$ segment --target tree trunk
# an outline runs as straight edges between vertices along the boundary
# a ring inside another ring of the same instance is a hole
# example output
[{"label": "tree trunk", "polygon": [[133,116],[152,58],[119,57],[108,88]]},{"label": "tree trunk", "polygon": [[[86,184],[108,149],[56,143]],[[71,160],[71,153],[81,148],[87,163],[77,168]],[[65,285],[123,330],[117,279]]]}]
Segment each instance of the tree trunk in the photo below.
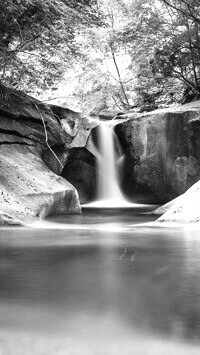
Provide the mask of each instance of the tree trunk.
[{"label": "tree trunk", "polygon": [[117,64],[117,63],[114,50],[113,49],[111,44],[110,46],[111,52],[114,64],[117,72],[119,84],[120,84],[123,95],[128,109],[130,109],[130,106],[127,95],[126,94],[123,83],[121,77],[118,65]]}]

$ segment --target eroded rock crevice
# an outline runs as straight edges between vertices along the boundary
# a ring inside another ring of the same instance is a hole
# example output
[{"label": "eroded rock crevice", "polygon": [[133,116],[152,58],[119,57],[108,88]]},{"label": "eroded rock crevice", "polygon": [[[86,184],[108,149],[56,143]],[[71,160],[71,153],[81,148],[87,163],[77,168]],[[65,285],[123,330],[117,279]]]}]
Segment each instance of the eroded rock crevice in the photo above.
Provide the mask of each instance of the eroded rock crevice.
[{"label": "eroded rock crevice", "polygon": [[[22,144],[30,145],[34,146],[36,142],[36,144],[39,144],[45,146],[40,140],[36,139],[33,138],[32,134],[30,134],[24,135],[17,131],[8,129],[0,128],[0,140],[1,138],[0,144]],[[22,139],[20,141],[14,140],[18,138]],[[4,137],[7,137],[7,140],[4,140],[3,142]],[[30,143],[26,142],[29,141],[30,141]],[[32,143],[34,144],[31,144]]]},{"label": "eroded rock crevice", "polygon": [[17,145],[15,144],[19,145],[30,146],[34,147],[36,145],[24,142],[12,141],[14,142],[2,141],[1,140],[0,145]]}]

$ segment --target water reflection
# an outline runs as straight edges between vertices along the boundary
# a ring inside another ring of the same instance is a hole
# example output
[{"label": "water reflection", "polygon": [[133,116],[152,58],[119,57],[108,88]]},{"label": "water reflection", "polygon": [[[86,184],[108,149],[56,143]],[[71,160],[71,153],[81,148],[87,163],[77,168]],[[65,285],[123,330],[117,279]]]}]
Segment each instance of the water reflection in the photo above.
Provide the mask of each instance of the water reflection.
[{"label": "water reflection", "polygon": [[[192,354],[199,353],[200,325],[200,241],[197,231],[187,231],[180,228],[175,229],[138,227],[130,229],[129,224],[148,220],[143,216],[127,212],[113,217],[107,213],[99,219],[96,214],[85,215],[85,223],[89,225],[107,223],[117,223],[120,231],[93,229],[33,229],[0,230],[0,331],[19,332],[33,336],[37,333],[52,334],[56,345],[61,336],[60,342],[73,340],[68,354],[148,354],[160,354],[163,348],[164,354]],[[63,219],[58,218],[60,223],[70,221],[68,217]],[[65,343],[59,354],[65,354]],[[82,353],[77,344],[79,338],[82,349]],[[191,342],[197,344],[193,349]],[[147,352],[149,345],[152,352]],[[180,345],[176,342],[188,343]]]}]

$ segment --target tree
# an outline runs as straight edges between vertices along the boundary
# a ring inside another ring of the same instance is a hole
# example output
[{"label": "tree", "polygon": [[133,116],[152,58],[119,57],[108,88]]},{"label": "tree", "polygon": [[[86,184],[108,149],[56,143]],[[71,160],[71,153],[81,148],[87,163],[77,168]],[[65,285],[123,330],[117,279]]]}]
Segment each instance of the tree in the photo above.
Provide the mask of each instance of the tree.
[{"label": "tree", "polygon": [[119,31],[127,21],[128,10],[126,2],[122,0],[113,0],[108,3],[103,0],[101,0],[101,10],[103,14],[105,26],[104,37],[104,43],[102,43],[104,47],[104,55],[107,59],[111,58],[115,71],[115,75],[110,74],[107,70],[107,76],[110,81],[110,76],[118,83],[119,89],[118,95],[115,94],[113,98],[115,102],[120,106],[125,109],[130,109],[130,104],[128,96],[126,92],[126,84],[122,74],[120,68],[117,57],[123,54],[124,49],[119,40],[117,35]]},{"label": "tree", "polygon": [[[74,65],[74,75],[78,80],[81,85],[75,87],[75,91],[80,99],[81,108],[85,108],[86,98],[86,96],[90,102],[93,92],[97,101],[101,101],[105,107],[114,105],[121,109],[126,109],[130,107],[129,96],[127,91],[128,87],[128,82],[127,75],[130,70],[128,69],[128,65],[122,65],[122,58],[126,54],[124,49],[115,37],[116,33],[120,27],[126,19],[123,8],[123,1],[115,0],[108,2],[104,0],[100,0],[99,4],[101,12],[102,25],[98,27],[93,26],[93,27],[82,29],[76,39],[76,43],[81,45],[79,46],[81,55],[78,57]],[[99,105],[102,109],[102,104]]]},{"label": "tree", "polygon": [[0,7],[0,78],[1,82],[15,87],[28,89],[29,85],[36,85],[40,87],[46,88],[62,76],[65,64],[73,56],[77,56],[80,49],[76,46],[75,35],[81,26],[85,26],[99,24],[98,12],[96,2],[91,0],[77,0],[79,1],[66,0],[0,0]]},{"label": "tree", "polygon": [[150,55],[153,51],[152,47],[152,43],[157,43],[157,37],[155,35],[157,28],[160,24],[157,14],[153,9],[151,2],[146,0],[130,2],[123,0],[113,0],[109,2],[102,0],[100,2],[101,13],[103,13],[104,25],[100,28],[94,28],[84,34],[81,39],[82,47],[82,53],[85,60],[84,65],[85,73],[88,63],[88,69],[93,71],[96,78],[98,74],[98,77],[101,83],[101,91],[107,94],[107,98],[109,98],[109,102],[113,101],[113,105],[121,109],[128,109],[134,104],[135,96],[135,87],[137,80],[136,75],[142,62],[145,66]]},{"label": "tree", "polygon": [[118,39],[123,45],[130,56],[132,61],[132,71],[134,72],[132,84],[132,92],[136,92],[137,96],[135,103],[136,105],[145,104],[152,104],[151,96],[156,96],[162,89],[163,85],[156,80],[152,72],[150,63],[154,53],[154,50],[158,44],[162,43],[164,30],[164,20],[159,8],[156,6],[156,2],[151,0],[135,0],[134,2],[130,2],[127,13],[127,21],[124,27],[118,33]]},{"label": "tree", "polygon": [[193,91],[194,95],[199,96],[200,94],[200,39],[199,35],[200,31],[200,0],[160,0],[164,5],[168,15],[165,18],[167,22],[167,27],[166,32],[168,35],[166,42],[161,46],[155,49],[154,57],[151,63],[153,72],[155,76],[159,76],[165,79],[172,77],[176,78],[183,82],[187,87]]}]

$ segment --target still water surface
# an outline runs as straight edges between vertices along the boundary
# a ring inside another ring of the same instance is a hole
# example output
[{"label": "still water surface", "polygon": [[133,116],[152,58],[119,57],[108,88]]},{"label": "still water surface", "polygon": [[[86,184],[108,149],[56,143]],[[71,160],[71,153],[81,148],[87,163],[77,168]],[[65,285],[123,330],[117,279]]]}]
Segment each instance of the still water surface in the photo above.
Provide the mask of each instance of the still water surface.
[{"label": "still water surface", "polygon": [[161,228],[140,224],[155,219],[140,213],[142,210],[130,209],[128,210],[84,211],[82,216],[63,216],[52,219],[33,228],[0,230],[0,354],[8,355],[69,355],[111,355],[200,354],[200,231],[181,228]]}]

